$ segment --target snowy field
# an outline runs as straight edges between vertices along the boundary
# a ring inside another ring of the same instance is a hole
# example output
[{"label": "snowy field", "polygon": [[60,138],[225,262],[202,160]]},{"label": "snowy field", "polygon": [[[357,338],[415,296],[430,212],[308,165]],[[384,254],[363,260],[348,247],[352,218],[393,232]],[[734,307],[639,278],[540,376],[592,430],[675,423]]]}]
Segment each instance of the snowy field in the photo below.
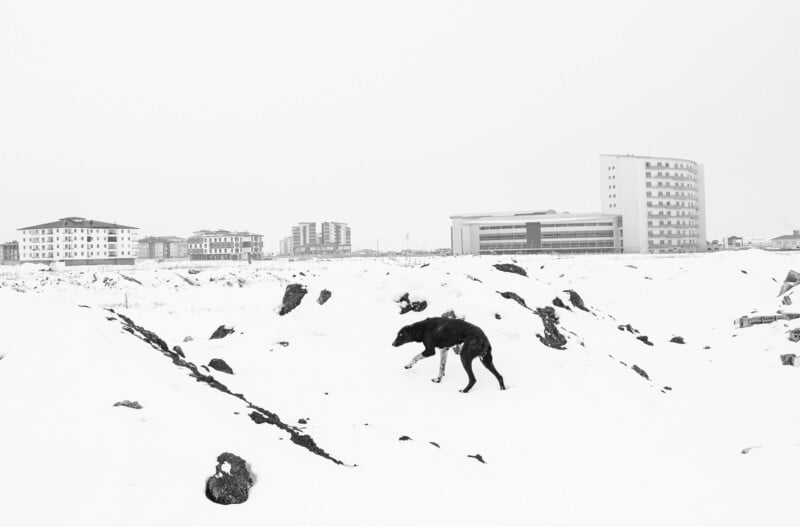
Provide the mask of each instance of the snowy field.
[{"label": "snowy field", "polygon": [[[800,319],[738,329],[733,322],[741,316],[800,311],[800,286],[786,294],[795,304],[786,306],[778,293],[788,270],[800,270],[800,255],[745,251],[681,257],[624,256],[526,257],[512,259],[527,271],[528,277],[495,269],[493,264],[513,262],[510,257],[459,257],[411,260],[351,259],[166,268],[151,263],[123,269],[72,268],[55,272],[30,266],[0,271],[0,448],[3,458],[0,486],[0,526],[436,525],[800,526],[800,368],[782,365],[780,355],[800,352],[786,335]],[[483,328],[493,345],[494,362],[509,387],[505,392],[476,359],[474,366],[478,382],[469,394],[460,393],[467,380],[458,358],[451,355],[443,382],[435,384],[439,356],[403,369],[423,345],[390,346],[401,326],[450,311]],[[205,485],[223,451],[246,459],[257,479],[246,503],[222,507],[205,498]],[[552,305],[557,297],[566,307],[554,307],[566,345],[562,351],[542,344],[543,320],[532,310]],[[278,314],[285,288],[296,282],[309,291],[298,308],[283,316]],[[174,359],[142,339],[140,328],[154,333],[171,348],[179,345],[186,360]],[[426,310],[401,314],[397,300],[407,292],[411,301],[427,301]],[[230,394],[198,381],[187,364],[222,384]],[[204,368],[214,358],[226,361],[234,374]],[[578,292],[589,311],[574,308],[566,290]],[[280,422],[254,422],[257,412],[276,414]],[[208,339],[222,325],[235,330],[222,339]],[[498,293],[515,292],[531,310]],[[124,400],[139,402],[141,410],[113,404]],[[325,304],[316,302],[323,288],[333,293]],[[318,452],[301,444],[310,437]]]}]

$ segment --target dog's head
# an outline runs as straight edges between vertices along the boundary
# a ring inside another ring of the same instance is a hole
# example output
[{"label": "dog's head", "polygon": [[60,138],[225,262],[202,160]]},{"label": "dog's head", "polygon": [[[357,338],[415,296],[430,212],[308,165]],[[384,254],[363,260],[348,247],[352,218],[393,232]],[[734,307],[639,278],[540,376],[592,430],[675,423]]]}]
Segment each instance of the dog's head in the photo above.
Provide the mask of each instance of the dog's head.
[{"label": "dog's head", "polygon": [[405,326],[400,329],[392,345],[392,346],[397,347],[406,343],[414,341],[413,334],[410,326]]}]

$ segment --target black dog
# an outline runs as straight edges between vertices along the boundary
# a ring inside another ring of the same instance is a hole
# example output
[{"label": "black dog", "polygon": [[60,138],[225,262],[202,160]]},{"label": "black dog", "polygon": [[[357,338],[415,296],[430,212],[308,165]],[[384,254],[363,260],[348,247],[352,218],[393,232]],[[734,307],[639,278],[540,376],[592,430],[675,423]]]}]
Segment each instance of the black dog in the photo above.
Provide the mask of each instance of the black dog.
[{"label": "black dog", "polygon": [[435,355],[435,348],[442,348],[439,378],[434,378],[432,382],[440,382],[444,374],[447,353],[448,349],[454,348],[458,354],[458,346],[461,346],[460,354],[462,364],[468,376],[468,385],[461,391],[466,393],[472,388],[476,381],[472,368],[472,361],[478,356],[484,365],[498,380],[501,390],[505,390],[504,380],[493,365],[490,342],[482,330],[478,327],[463,320],[440,317],[434,317],[403,327],[398,333],[392,345],[396,347],[409,342],[423,342],[425,350],[416,356],[412,360],[405,368],[409,369],[419,360]]}]

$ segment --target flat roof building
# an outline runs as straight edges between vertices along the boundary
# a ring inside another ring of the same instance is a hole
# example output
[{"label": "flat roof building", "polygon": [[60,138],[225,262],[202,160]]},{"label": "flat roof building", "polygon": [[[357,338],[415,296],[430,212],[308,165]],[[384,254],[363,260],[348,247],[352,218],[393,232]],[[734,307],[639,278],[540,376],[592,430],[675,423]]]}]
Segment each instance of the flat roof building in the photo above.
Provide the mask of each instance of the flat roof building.
[{"label": "flat roof building", "polygon": [[784,235],[772,239],[772,246],[779,249],[800,249],[800,230],[794,230],[792,234]]},{"label": "flat roof building", "polygon": [[564,254],[585,253],[621,253],[621,219],[619,215],[594,213],[558,213],[553,210],[495,213],[458,214],[451,216],[451,246],[453,254],[531,254],[554,253]]},{"label": "flat roof building", "polygon": [[172,236],[166,236],[162,237],[149,237],[138,239],[138,257],[142,259],[165,259],[184,258],[188,257],[188,245],[186,239]]},{"label": "flat roof building", "polygon": [[703,165],[694,161],[677,158],[602,154],[599,159],[599,174],[601,189],[601,211],[606,214],[621,215],[623,224],[623,248],[626,253],[695,252],[706,250],[705,192]]},{"label": "flat roof building", "polygon": [[138,228],[134,227],[76,217],[66,217],[56,221],[18,229],[22,234],[22,240],[20,244],[20,261],[25,262],[48,263],[62,260],[68,265],[99,265],[133,264],[138,253],[136,242]]},{"label": "flat roof building", "polygon": [[0,244],[0,263],[19,263],[19,243],[15,241]]}]

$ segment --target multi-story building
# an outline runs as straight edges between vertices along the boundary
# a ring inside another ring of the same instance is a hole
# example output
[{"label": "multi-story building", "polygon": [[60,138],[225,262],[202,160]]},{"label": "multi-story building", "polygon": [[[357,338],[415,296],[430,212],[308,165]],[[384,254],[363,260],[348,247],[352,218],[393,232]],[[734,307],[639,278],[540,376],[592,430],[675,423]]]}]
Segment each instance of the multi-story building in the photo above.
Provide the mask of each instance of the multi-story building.
[{"label": "multi-story building", "polygon": [[190,260],[257,260],[263,258],[263,236],[246,232],[235,232],[223,230],[210,231],[206,230],[196,231],[188,240],[188,252]]},{"label": "multi-story building", "polygon": [[149,237],[138,239],[138,257],[141,259],[157,259],[186,258],[188,255],[188,245],[186,239],[170,236],[165,237]]},{"label": "multi-story building", "polygon": [[56,261],[62,261],[69,265],[118,264],[133,264],[138,252],[136,242],[138,228],[76,217],[66,217],[53,222],[17,229],[23,233],[20,248],[20,261],[25,262],[50,263]]},{"label": "multi-story building", "polygon": [[780,236],[773,239],[771,244],[774,248],[781,249],[800,249],[800,230],[794,230],[792,234]]},{"label": "multi-story building", "polygon": [[305,222],[292,227],[291,242],[284,245],[295,255],[308,255],[341,254],[350,253],[352,248],[350,227],[346,223],[336,222],[326,222],[322,223],[321,235],[318,235],[316,223],[310,222]]},{"label": "multi-story building", "polygon": [[6,243],[0,244],[0,263],[15,263],[19,261],[19,245],[17,241],[13,241]]},{"label": "multi-story building", "polygon": [[621,253],[622,220],[619,215],[593,213],[581,214],[557,213],[553,210],[500,213],[459,214],[451,216],[451,245],[453,254],[530,254],[553,253]]},{"label": "multi-story building", "polygon": [[292,248],[293,246],[293,237],[289,236],[281,239],[280,242],[280,255],[289,255],[293,254]]},{"label": "multi-story building", "polygon": [[693,252],[706,250],[705,194],[703,165],[691,160],[665,157],[652,157],[628,155],[600,155],[601,209],[603,213],[621,215],[623,226],[623,248],[626,253]]}]

